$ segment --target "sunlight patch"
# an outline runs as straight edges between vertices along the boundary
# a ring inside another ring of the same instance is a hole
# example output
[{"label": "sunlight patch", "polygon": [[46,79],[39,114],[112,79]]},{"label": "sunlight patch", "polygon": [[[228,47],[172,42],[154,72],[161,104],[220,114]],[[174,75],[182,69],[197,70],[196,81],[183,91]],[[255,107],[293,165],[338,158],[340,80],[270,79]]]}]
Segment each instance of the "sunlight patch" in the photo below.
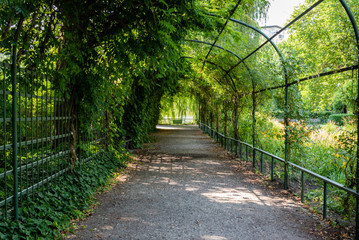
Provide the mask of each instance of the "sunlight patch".
[{"label": "sunlight patch", "polygon": [[227,238],[220,236],[216,236],[212,235],[214,236],[204,235],[206,236],[202,236],[201,239],[210,240],[226,240]]}]

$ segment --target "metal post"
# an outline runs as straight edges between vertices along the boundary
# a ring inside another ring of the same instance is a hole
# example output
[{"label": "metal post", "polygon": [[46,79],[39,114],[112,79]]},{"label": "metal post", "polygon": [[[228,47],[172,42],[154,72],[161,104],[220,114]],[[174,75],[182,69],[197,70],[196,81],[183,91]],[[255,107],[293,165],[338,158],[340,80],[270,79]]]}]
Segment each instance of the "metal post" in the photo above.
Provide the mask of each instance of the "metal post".
[{"label": "metal post", "polygon": [[261,152],[260,166],[260,170],[263,175],[263,152]]},{"label": "metal post", "polygon": [[235,151],[234,149],[235,153],[235,156],[238,156],[238,143],[239,142],[235,141]]},{"label": "metal post", "polygon": [[288,113],[288,79],[286,75],[285,80],[286,84],[285,89],[285,114],[284,118],[285,126],[285,154],[284,173],[284,189],[288,189],[288,162],[289,158],[288,153],[288,144],[289,146],[288,139],[288,128],[289,124]]},{"label": "metal post", "polygon": [[17,49],[16,45],[19,34],[21,30],[22,24],[25,16],[21,15],[18,23],[13,42],[14,44],[12,50],[12,61],[11,70],[12,92],[12,126],[13,142],[12,146],[13,154],[13,175],[14,181],[13,179],[14,197],[13,201],[14,211],[14,220],[18,220],[19,215],[18,210],[18,177],[17,146],[17,99],[16,88],[17,84],[16,73]]},{"label": "metal post", "polygon": [[305,172],[301,171],[301,202],[304,203],[304,192],[305,184],[304,173]]},{"label": "metal post", "polygon": [[[224,115],[225,113],[224,118],[224,135],[227,136],[227,105],[225,101],[224,103]],[[226,145],[226,138],[225,140],[225,147]]]},{"label": "metal post", "polygon": [[[359,30],[354,16],[349,7],[345,1],[346,0],[340,0],[341,5],[342,5],[346,12],[351,22],[355,36],[356,42],[357,51],[356,53],[357,61],[359,64]],[[357,143],[356,162],[356,190],[358,194],[359,192],[359,140],[359,90],[357,92],[356,107],[356,111],[355,113],[357,117]],[[359,197],[356,197],[356,219],[355,217],[356,225],[356,232],[355,239],[359,240]],[[357,74],[358,74],[357,78],[357,82],[358,90],[359,88],[359,70],[358,68]]]},{"label": "metal post", "polygon": [[256,155],[255,148],[255,127],[256,123],[255,112],[256,108],[255,97],[255,86],[253,82],[252,104],[252,145],[253,147],[252,152],[253,150],[252,157],[252,167],[255,168]]},{"label": "metal post", "polygon": [[239,143],[239,157],[241,161],[242,159],[242,145],[243,144]]},{"label": "metal post", "polygon": [[248,145],[244,145],[246,146],[246,161],[248,161]]},{"label": "metal post", "polygon": [[213,111],[211,108],[210,115],[210,126],[209,124],[210,130],[210,136],[212,139],[213,135]]},{"label": "metal post", "polygon": [[[359,195],[359,192],[359,151],[359,90],[358,90],[357,101],[357,107],[356,111],[357,111],[356,115],[357,115],[357,143],[356,162],[356,190]],[[356,232],[355,239],[359,240],[359,198],[357,195],[356,200],[356,219],[355,217],[356,225]],[[358,80],[357,85],[358,83],[358,89],[359,89],[359,69],[358,72]]]},{"label": "metal post", "polygon": [[198,107],[198,118],[200,128],[201,126],[201,121],[202,123],[201,114],[201,106],[199,102]]},{"label": "metal post", "polygon": [[17,151],[17,95],[16,91],[17,85],[16,72],[16,68],[17,50],[16,45],[13,45],[12,56],[11,74],[12,84],[12,133],[13,137],[12,141],[13,141],[12,147],[13,153],[13,173],[14,181],[13,179],[14,197],[13,203],[14,209],[14,220],[18,220],[19,215],[18,214],[18,172]]},{"label": "metal post", "polygon": [[219,113],[218,104],[216,104],[217,116],[216,121],[216,125],[217,137],[218,139],[219,125]]},{"label": "metal post", "polygon": [[274,179],[274,159],[272,156],[271,161],[271,181],[275,180]]},{"label": "metal post", "polygon": [[328,183],[324,182],[324,186],[323,199],[323,219],[326,219],[327,217],[327,184]]}]

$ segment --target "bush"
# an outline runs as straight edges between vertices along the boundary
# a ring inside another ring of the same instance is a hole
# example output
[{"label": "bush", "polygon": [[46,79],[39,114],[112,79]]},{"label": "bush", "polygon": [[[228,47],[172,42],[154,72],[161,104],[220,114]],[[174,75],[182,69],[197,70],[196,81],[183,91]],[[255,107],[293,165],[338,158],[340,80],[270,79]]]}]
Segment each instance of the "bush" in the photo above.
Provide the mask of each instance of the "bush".
[{"label": "bush", "polygon": [[308,116],[309,118],[317,120],[315,122],[317,123],[324,124],[328,122],[329,118],[330,115],[334,113],[330,111],[319,111],[317,112],[310,112]]},{"label": "bush", "polygon": [[334,122],[339,125],[344,125],[344,120],[352,120],[354,118],[354,114],[332,114],[329,116],[329,120]]},{"label": "bush", "polygon": [[280,110],[273,110],[273,116],[278,119],[283,119],[284,117],[284,112]]},{"label": "bush", "polygon": [[19,210],[21,214],[18,221],[13,221],[10,219],[1,219],[0,226],[0,239],[62,239],[63,237],[61,232],[69,228],[71,219],[83,217],[84,211],[89,209],[94,200],[93,196],[101,187],[105,186],[116,171],[120,168],[125,167],[125,161],[129,158],[125,152],[120,155],[120,158],[113,153],[109,152],[105,152],[92,160],[81,166],[76,166],[74,172],[64,175],[54,181],[49,183],[50,186],[48,191],[41,191],[36,194],[36,198],[26,200]]},{"label": "bush", "polygon": [[313,112],[309,113],[309,117],[313,119],[320,119],[320,123],[326,123],[328,121],[329,117],[333,112],[329,111],[320,111],[316,112]]}]

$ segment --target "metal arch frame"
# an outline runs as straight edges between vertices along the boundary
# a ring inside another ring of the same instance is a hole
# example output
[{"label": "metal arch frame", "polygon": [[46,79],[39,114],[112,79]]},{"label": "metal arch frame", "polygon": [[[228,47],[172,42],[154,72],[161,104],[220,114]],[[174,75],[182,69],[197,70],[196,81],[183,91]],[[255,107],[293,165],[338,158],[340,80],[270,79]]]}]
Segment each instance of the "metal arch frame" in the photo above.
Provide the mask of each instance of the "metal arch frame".
[{"label": "metal arch frame", "polygon": [[[218,45],[203,41],[190,39],[185,39],[185,41],[197,43],[209,45],[210,45],[212,50],[214,46],[215,47],[221,49],[239,58],[239,56],[233,52],[229,50],[225,49],[222,47]],[[234,90],[237,94],[237,89],[233,80],[232,76],[230,76],[231,81],[233,86],[234,86]],[[207,55],[206,58],[202,61],[207,62],[211,63],[209,64],[214,64],[214,63],[207,60]],[[221,68],[222,71],[226,72],[226,70],[225,70],[217,64],[216,65],[216,66]],[[202,72],[204,68],[202,68],[201,71]]]},{"label": "metal arch frame", "polygon": [[229,17],[230,19],[235,12],[239,6],[242,0],[238,0],[238,1],[234,7],[231,11],[229,15],[216,38],[208,52],[203,62],[203,64],[201,70],[201,74],[205,66],[206,61],[210,54],[212,50],[214,45],[215,45],[219,38],[222,33],[226,27],[229,21]]},{"label": "metal arch frame", "polygon": [[[242,25],[255,31],[267,39],[267,40],[245,57],[239,61],[233,66],[228,70],[226,71],[224,77],[228,74],[236,67],[241,63],[245,64],[245,60],[255,53],[261,48],[269,42],[274,48],[278,55],[282,65],[285,82],[285,115],[284,119],[285,127],[285,155],[284,174],[285,172],[284,179],[284,188],[287,189],[288,187],[288,164],[289,160],[288,147],[289,142],[288,139],[288,130],[289,122],[288,111],[289,107],[288,90],[288,73],[285,64],[283,56],[277,46],[271,41],[276,35],[275,35],[270,38],[265,34],[261,31],[255,27],[236,19],[230,17],[228,20]],[[255,84],[252,80],[252,99],[253,109],[252,113],[253,123],[252,138],[253,142],[252,142],[255,147],[255,121],[256,123],[255,112],[256,108],[255,101]],[[209,16],[223,18],[222,16],[213,14],[209,14]],[[255,150],[253,150],[253,159],[255,159]],[[255,161],[253,161],[253,166],[255,165]],[[318,2],[323,1],[321,0]],[[288,27],[289,25],[285,26]],[[279,34],[278,31],[277,35]]]},{"label": "metal arch frame", "polygon": [[[237,23],[245,26],[252,29],[259,33],[268,40],[263,43],[258,47],[226,72],[228,75],[233,69],[252,55],[269,42],[272,44],[279,55],[282,62],[283,67],[285,76],[285,125],[288,126],[288,85],[288,80],[287,71],[285,66],[283,57],[281,55],[279,50],[271,40],[274,38],[291,25],[297,21],[305,15],[314,8],[325,0],[319,0],[316,2],[293,20],[270,38],[269,38],[259,30],[252,26],[248,24],[230,18],[229,20],[233,21]],[[359,66],[359,33],[358,26],[352,13],[350,9],[345,0],[339,0],[340,3],[346,12],[346,13],[349,18],[352,25],[356,40],[357,50],[357,60]],[[357,140],[356,164],[357,162],[356,175],[357,180],[356,185],[356,190],[358,194],[359,192],[359,143]],[[359,198],[357,195],[356,200],[356,239],[359,239]],[[286,134],[285,147],[285,188],[287,188],[287,170],[286,172],[288,162],[287,161],[287,126],[284,134]],[[359,92],[358,90],[356,103],[357,107],[357,118],[359,119]],[[357,85],[359,90],[359,68],[358,71],[358,76]],[[359,120],[357,122],[357,130],[359,127]],[[357,137],[359,140],[359,130],[358,129]],[[256,91],[253,91],[252,95],[255,95]],[[326,212],[322,215],[326,216]],[[215,16],[214,14],[210,16]],[[254,115],[254,109],[253,112]]]},{"label": "metal arch frame", "polygon": [[[284,62],[279,50],[271,40],[274,38],[291,25],[297,21],[306,14],[322,2],[325,0],[319,0],[307,9],[305,11],[284,27],[278,32],[270,38],[266,37],[261,31],[250,25],[237,20],[236,23],[241,24],[252,29],[256,31],[266,38],[268,40],[265,42],[230,69],[228,73],[238,65],[252,55],[266,44],[270,42],[276,50],[280,57],[284,68],[286,81],[285,85],[286,93],[286,114],[287,116],[288,102],[288,80],[287,73],[285,67]],[[359,33],[358,26],[352,13],[350,9],[345,0],[338,0],[346,12],[347,16],[348,16],[352,26],[355,36],[357,48],[357,67],[359,64]],[[357,178],[356,187],[356,192],[359,193],[359,142],[357,140],[357,144],[356,161],[357,165],[356,172],[356,180]],[[355,239],[359,239],[359,198],[356,196],[356,234]],[[357,138],[359,140],[359,91],[358,89],[356,102],[357,108],[357,112],[356,114],[358,119],[357,124]],[[358,71],[358,76],[357,85],[359,90],[359,68]],[[286,137],[286,146],[287,144],[287,135]],[[287,156],[287,148],[285,153]],[[235,20],[230,18],[231,21]],[[252,93],[255,94],[255,92]]]},{"label": "metal arch frame", "polygon": [[[238,24],[242,25],[255,31],[268,40],[264,43],[262,45],[267,43],[269,42],[273,47],[277,53],[282,63],[285,78],[287,78],[287,70],[284,63],[284,59],[282,54],[278,48],[275,43],[274,44],[271,37],[270,39],[267,35],[257,28],[251,25],[239,20],[233,18],[229,18],[229,20]],[[245,63],[243,62],[257,51],[257,49],[250,54],[248,54],[245,58],[241,59],[240,60],[238,63],[233,66],[227,71],[228,73],[231,71],[241,63]],[[210,16],[222,18],[222,16],[213,14],[210,14]]]},{"label": "metal arch frame", "polygon": [[[241,63],[245,64],[245,60],[247,59],[257,51],[268,42],[273,46],[278,55],[282,65],[285,83],[285,115],[284,119],[285,127],[285,149],[284,180],[284,188],[287,189],[288,187],[288,175],[289,149],[288,144],[289,146],[288,133],[289,120],[288,111],[289,107],[288,90],[288,73],[287,69],[285,65],[284,59],[282,54],[274,42],[263,32],[257,28],[251,25],[236,19],[230,18],[229,20],[236,23],[244,26],[253,30],[263,36],[267,40],[259,47],[253,51],[233,66],[225,73],[228,74]],[[253,109],[252,113],[253,123],[252,143],[255,147],[255,126],[256,120],[255,113],[256,109],[255,92],[255,86],[253,83],[252,99]],[[255,159],[255,150],[253,150],[253,159]],[[255,161],[253,161],[253,167],[255,167]]]},{"label": "metal arch frame", "polygon": [[[267,39],[267,40],[258,47],[237,63],[228,70],[226,74],[230,73],[233,69],[250,57],[269,42],[273,46],[280,58],[282,65],[284,73],[285,81],[285,114],[284,118],[285,128],[285,163],[284,170],[285,174],[284,179],[284,188],[287,189],[288,187],[288,164],[289,160],[288,151],[288,130],[289,122],[288,111],[289,107],[288,90],[288,75],[283,56],[277,47],[272,41],[273,37],[274,38],[291,25],[297,21],[325,0],[319,0],[311,6],[293,20],[270,38],[260,30],[251,25],[235,19],[229,17],[229,20],[242,25],[251,29],[255,31],[260,34]],[[353,16],[349,8],[344,0],[339,0],[346,12],[349,17],[354,29],[356,35],[358,50],[359,48],[359,40],[358,29]],[[359,234],[359,198],[357,198],[357,212],[356,217],[357,231]],[[255,96],[251,96],[253,97],[253,121],[255,126]],[[357,188],[359,193],[359,170],[357,169],[356,177],[357,179]],[[357,151],[357,166],[359,166],[359,151]],[[219,17],[223,17],[219,15],[209,14],[210,16]],[[357,104],[359,109],[359,92],[358,97]],[[252,95],[255,95],[255,90],[253,89]],[[254,134],[253,136],[253,147],[254,145]],[[358,80],[358,88],[359,86],[359,78]],[[358,140],[359,138],[359,130],[358,132]],[[359,144],[357,144],[358,148],[359,150]],[[358,124],[358,130],[359,128],[359,122]],[[255,163],[253,160],[253,166]],[[359,236],[357,233],[356,236]],[[358,117],[359,120],[359,114]],[[255,159],[255,157],[252,158]]]},{"label": "metal arch frame", "polygon": [[[198,40],[189,39],[185,39],[185,41],[187,41],[191,42],[204,44],[213,46],[214,47],[221,49],[233,55],[241,61],[243,60],[240,56],[232,51],[229,50],[222,47],[218,45],[209,43],[209,42]],[[251,75],[253,77],[251,72],[247,64],[244,63],[245,66],[248,71]]]},{"label": "metal arch frame", "polygon": [[[242,58],[238,55],[232,51],[229,50],[224,48],[221,46],[204,41],[198,40],[189,39],[185,39],[185,41],[197,43],[203,44],[210,45],[213,47],[215,47],[225,51],[233,55],[241,61],[242,61]],[[246,63],[244,61],[243,63],[245,67],[249,73],[252,79],[252,84],[254,84],[254,77],[250,69]],[[228,74],[226,70],[224,70],[225,73]],[[234,81],[232,84],[235,86]],[[237,92],[237,89],[236,90]]]},{"label": "metal arch frame", "polygon": [[[212,65],[213,65],[219,69],[224,72],[226,72],[226,70],[217,64],[211,61],[206,60],[206,62]],[[191,59],[195,59],[194,57],[188,56],[181,56],[181,58]],[[236,87],[235,89],[235,85],[231,86],[233,88],[231,89],[235,91],[233,92],[237,92]],[[217,79],[213,77],[220,85],[224,84],[222,83]],[[231,81],[234,85],[233,79],[231,75],[228,75],[231,80]],[[202,61],[204,60],[199,60]],[[230,83],[229,85],[231,85]]]},{"label": "metal arch frame", "polygon": [[[359,193],[359,167],[358,169],[359,163],[359,111],[359,68],[357,71],[357,79],[358,77],[357,84],[358,88],[357,93],[357,98],[356,103],[357,111],[356,116],[357,114],[357,141],[356,162],[356,192]],[[350,9],[345,0],[339,0],[342,6],[346,12],[349,18],[353,28],[356,40],[357,48],[357,59],[359,65],[359,29],[353,14]],[[359,239],[359,197],[356,197],[356,215],[355,219],[356,223],[356,230],[355,239]]]},{"label": "metal arch frame", "polygon": [[[253,118],[253,122],[256,122],[255,113],[255,106],[256,108],[255,101],[255,88],[256,84],[255,83],[255,79],[250,69],[246,63],[245,63],[241,57],[232,51],[226,49],[218,45],[203,41],[197,40],[188,39],[186,41],[198,43],[203,44],[211,45],[211,48],[216,47],[225,51],[233,55],[238,58],[241,63],[242,61],[249,74],[251,78],[252,86],[252,99],[253,109],[252,114]],[[253,139],[252,137],[253,142],[252,140],[253,147],[255,144],[255,124],[253,126],[252,133]],[[223,77],[225,77],[230,74],[229,73],[228,71],[224,70],[225,73]],[[238,99],[238,91],[236,87],[235,88],[236,96],[237,97],[235,98]],[[234,84],[232,77],[231,78],[232,83],[235,87],[235,82]],[[253,156],[255,156],[255,152],[253,149]],[[275,47],[277,51],[278,52],[280,51]],[[233,18],[229,18],[230,21]],[[237,104],[237,100],[236,100],[236,105]],[[237,137],[237,133],[235,133],[236,135]],[[236,117],[237,119],[237,114]]]}]

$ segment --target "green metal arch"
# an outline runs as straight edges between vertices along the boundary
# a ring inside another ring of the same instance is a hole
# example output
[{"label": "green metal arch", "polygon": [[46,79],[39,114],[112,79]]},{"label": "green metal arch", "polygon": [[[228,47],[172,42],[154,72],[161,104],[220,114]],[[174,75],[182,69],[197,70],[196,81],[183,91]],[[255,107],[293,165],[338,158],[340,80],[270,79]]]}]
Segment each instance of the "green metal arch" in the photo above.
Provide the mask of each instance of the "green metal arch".
[{"label": "green metal arch", "polygon": [[[274,38],[281,32],[297,21],[314,8],[325,0],[318,0],[311,6],[305,10],[305,11],[284,27],[277,33],[270,38],[260,30],[248,24],[238,20],[230,18],[225,20],[229,20],[242,25],[253,30],[260,34],[268,40],[265,42],[241,60],[236,64],[231,67],[232,68],[225,72],[228,76],[232,70],[237,66],[242,63],[248,58],[269,42],[274,48],[279,56],[283,69],[285,79],[285,83],[284,87],[286,88],[286,107],[285,114],[287,119],[288,109],[288,74],[283,57],[277,46],[272,42],[273,37]],[[358,26],[352,13],[350,8],[347,4],[345,0],[338,0],[346,12],[352,25],[355,36],[357,48],[357,61],[359,65],[359,33]],[[356,187],[355,191],[359,193],[359,140],[359,121],[357,121],[357,143],[356,160],[357,164],[356,173]],[[287,135],[287,127],[286,128],[285,133],[285,168],[284,185],[286,189],[288,174],[287,176],[288,157],[288,153],[287,148],[288,144]],[[359,239],[359,198],[356,194],[356,234],[355,239]],[[359,91],[358,89],[356,102],[357,110],[356,114],[359,119]],[[208,14],[211,16],[223,18],[224,17],[212,14]],[[359,90],[359,69],[358,74],[357,84]],[[253,91],[253,97],[256,92]],[[332,71],[333,75],[336,71]],[[286,121],[284,125],[288,125]],[[255,159],[255,155],[253,155],[253,159]],[[253,120],[254,124],[255,124],[255,119]],[[323,210],[324,213],[327,210]],[[326,209],[326,203],[325,206]]]},{"label": "green metal arch", "polygon": [[[213,65],[219,69],[224,72],[226,72],[226,70],[222,68],[222,67],[215,63],[211,61],[206,60],[206,62],[212,65]],[[228,75],[231,80],[233,87],[232,85],[232,89],[236,92],[237,92],[236,87],[235,87],[233,79],[231,75],[229,73]],[[181,58],[191,59],[195,59],[194,57],[188,56],[182,56]],[[214,79],[220,84],[221,84],[215,77]]]},{"label": "green metal arch", "polygon": [[[242,25],[255,31],[267,39],[267,40],[273,47],[277,53],[281,61],[283,69],[285,80],[287,83],[288,79],[288,75],[287,70],[285,66],[284,59],[282,54],[276,45],[267,35],[257,28],[251,25],[241,21],[233,18],[229,18],[229,20],[238,24]],[[241,63],[243,62],[244,64],[244,60],[250,56],[249,54],[248,56],[242,59],[236,64],[227,71],[228,72],[232,71],[233,69]],[[211,16],[215,17],[222,18],[222,16],[213,14],[208,14]]]},{"label": "green metal arch", "polygon": [[[233,55],[241,61],[242,61],[242,58],[238,55],[232,51],[231,51],[220,46],[215,44],[210,43],[205,41],[189,39],[184,40],[187,41],[197,43],[203,44],[210,45],[217,48],[221,49]],[[254,78],[252,73],[250,69],[246,63],[244,61],[243,63],[250,75],[252,79],[253,82],[254,80]]]},{"label": "green metal arch", "polygon": [[[354,32],[355,35],[358,52],[357,53],[357,59],[359,65],[359,33],[358,26],[355,19],[353,14],[350,9],[345,0],[339,0],[341,4],[345,10],[351,22]],[[357,164],[356,171],[356,180],[357,178],[356,185],[356,192],[359,193],[359,167],[358,169],[359,163],[359,120],[357,120],[357,141],[356,162],[356,166]],[[356,230],[355,239],[359,239],[359,199],[357,196],[356,199],[356,214],[355,218],[356,226]],[[357,78],[358,76],[357,84],[358,88],[357,93],[357,101],[356,99],[357,107],[357,111],[356,116],[357,114],[357,119],[359,119],[359,110],[358,112],[359,106],[359,68],[358,70]]]},{"label": "green metal arch", "polygon": [[237,58],[241,60],[242,58],[240,57],[235,53],[234,52],[224,48],[218,45],[214,44],[204,41],[193,39],[185,39],[185,41],[197,43],[204,44],[216,47],[217,48],[221,49],[233,55]]}]

